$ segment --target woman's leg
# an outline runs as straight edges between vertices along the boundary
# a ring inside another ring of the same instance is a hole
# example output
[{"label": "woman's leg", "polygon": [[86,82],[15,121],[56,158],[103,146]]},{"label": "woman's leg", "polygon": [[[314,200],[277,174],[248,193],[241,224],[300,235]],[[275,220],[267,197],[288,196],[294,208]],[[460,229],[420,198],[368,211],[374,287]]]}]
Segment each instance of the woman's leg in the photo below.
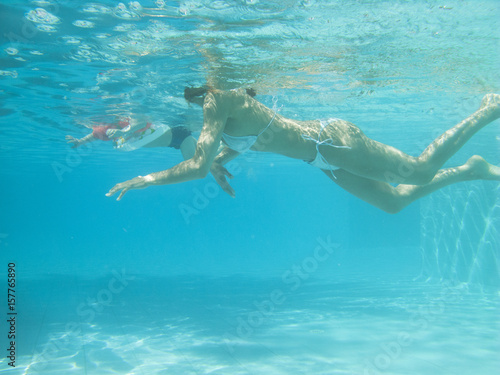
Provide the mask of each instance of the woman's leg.
[{"label": "woman's leg", "polygon": [[476,180],[495,180],[500,181],[500,168],[489,164],[485,160],[479,156],[473,156],[463,165],[458,167],[439,170],[434,177],[429,183],[422,185],[411,185],[401,184],[395,187],[388,183],[372,180],[358,176],[341,169],[335,171],[335,178],[330,171],[324,171],[335,183],[353,195],[378,208],[388,213],[395,214],[414,201],[439,189],[458,182]]},{"label": "woman's leg", "polygon": [[344,143],[353,147],[349,150],[332,148],[326,145],[319,148],[323,155],[329,162],[355,175],[369,179],[387,182],[422,185],[431,181],[443,164],[461,148],[472,136],[486,125],[500,117],[500,95],[494,94],[488,94],[483,99],[480,109],[433,141],[422,153],[419,157],[412,157],[390,146],[369,139],[360,132],[354,137],[350,137]]},{"label": "woman's leg", "polygon": [[463,121],[444,133],[429,145],[418,158],[418,163],[424,166],[424,169],[431,175],[435,174],[451,156],[453,156],[472,136],[486,125],[500,117],[500,95],[494,94],[488,94],[483,98],[480,109]]}]

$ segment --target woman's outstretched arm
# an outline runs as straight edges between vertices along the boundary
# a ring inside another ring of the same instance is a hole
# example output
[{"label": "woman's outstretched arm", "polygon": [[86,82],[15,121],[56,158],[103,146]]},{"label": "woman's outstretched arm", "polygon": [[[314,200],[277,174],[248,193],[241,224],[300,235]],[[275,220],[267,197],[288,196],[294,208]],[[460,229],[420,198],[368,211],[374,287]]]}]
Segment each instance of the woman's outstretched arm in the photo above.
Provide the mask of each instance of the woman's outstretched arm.
[{"label": "woman's outstretched arm", "polygon": [[163,171],[152,173],[146,176],[139,176],[133,179],[115,185],[105,196],[111,196],[121,191],[117,199],[120,200],[127,191],[134,189],[142,189],[152,185],[159,185],[180,183],[196,179],[204,178],[209,172],[213,161],[216,157],[220,141],[225,125],[227,118],[227,106],[221,105],[211,92],[206,97],[203,105],[204,119],[204,124],[199,138],[197,144],[195,154],[192,158],[182,162],[171,168]]}]

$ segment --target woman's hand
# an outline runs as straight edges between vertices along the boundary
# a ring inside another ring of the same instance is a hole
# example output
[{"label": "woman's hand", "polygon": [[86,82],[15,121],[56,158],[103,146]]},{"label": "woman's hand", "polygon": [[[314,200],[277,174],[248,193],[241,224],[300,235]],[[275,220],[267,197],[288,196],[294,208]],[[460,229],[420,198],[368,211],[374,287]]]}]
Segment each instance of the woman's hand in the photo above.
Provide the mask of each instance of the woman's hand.
[{"label": "woman's hand", "polygon": [[74,144],[72,146],[72,148],[76,148],[80,145],[81,141],[78,139],[70,135],[66,135],[66,137],[65,138],[68,144],[70,143]]},{"label": "woman's hand", "polygon": [[214,161],[211,166],[211,172],[216,181],[223,190],[232,197],[235,198],[235,192],[228,182],[226,176],[230,179],[234,178],[229,171],[224,167],[220,164]]},{"label": "woman's hand", "polygon": [[139,176],[130,180],[117,184],[105,195],[109,197],[121,190],[121,192],[116,201],[122,200],[121,199],[126,192],[132,189],[142,189],[147,187],[151,185],[153,180],[152,176]]}]

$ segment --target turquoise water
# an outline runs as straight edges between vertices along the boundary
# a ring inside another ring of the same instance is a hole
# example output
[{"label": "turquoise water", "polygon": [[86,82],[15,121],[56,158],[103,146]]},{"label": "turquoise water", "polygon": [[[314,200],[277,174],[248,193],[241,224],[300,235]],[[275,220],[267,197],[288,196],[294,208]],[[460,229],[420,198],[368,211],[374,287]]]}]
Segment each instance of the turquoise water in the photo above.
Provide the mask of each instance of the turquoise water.
[{"label": "turquoise water", "polygon": [[[84,137],[93,123],[112,121],[117,116],[143,115],[173,125],[188,125],[198,136],[202,122],[202,111],[185,103],[183,87],[210,84],[222,89],[254,87],[260,101],[271,107],[277,101],[284,116],[301,120],[339,117],[355,123],[369,136],[416,156],[435,137],[476,110],[485,93],[500,92],[499,1],[257,1],[192,1],[125,2],[7,1],[0,5],[0,157],[2,180],[0,187],[0,271],[6,298],[9,263],[15,263],[15,367],[11,365],[7,298],[2,301],[0,374],[495,374],[500,366],[500,301],[499,184],[480,181],[451,186],[416,202],[397,215],[384,214],[342,191],[318,170],[302,162],[277,156],[250,152],[228,166],[234,175],[235,200],[224,194],[211,178],[129,192],[120,203],[104,195],[115,183],[170,167],[183,160],[175,149],[141,149],[126,154],[103,142],[75,150],[66,145],[65,135]],[[479,132],[446,166],[460,165],[477,152],[497,166],[500,160],[498,120]]]}]

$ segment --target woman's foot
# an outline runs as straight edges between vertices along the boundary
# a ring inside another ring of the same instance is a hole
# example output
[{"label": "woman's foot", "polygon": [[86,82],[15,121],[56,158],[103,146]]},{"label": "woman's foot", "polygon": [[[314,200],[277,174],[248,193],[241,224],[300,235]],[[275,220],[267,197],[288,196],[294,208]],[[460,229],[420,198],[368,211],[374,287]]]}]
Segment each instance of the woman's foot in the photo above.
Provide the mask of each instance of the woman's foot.
[{"label": "woman's foot", "polygon": [[489,111],[487,112],[491,111],[491,115],[493,116],[493,120],[500,118],[500,95],[498,94],[488,94],[483,97],[480,108],[480,110]]},{"label": "woman's foot", "polygon": [[464,166],[469,171],[471,175],[471,179],[476,180],[476,179],[485,180],[495,180],[500,181],[500,167],[495,166],[490,164],[484,160],[481,156],[475,155],[468,160]]}]

